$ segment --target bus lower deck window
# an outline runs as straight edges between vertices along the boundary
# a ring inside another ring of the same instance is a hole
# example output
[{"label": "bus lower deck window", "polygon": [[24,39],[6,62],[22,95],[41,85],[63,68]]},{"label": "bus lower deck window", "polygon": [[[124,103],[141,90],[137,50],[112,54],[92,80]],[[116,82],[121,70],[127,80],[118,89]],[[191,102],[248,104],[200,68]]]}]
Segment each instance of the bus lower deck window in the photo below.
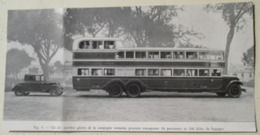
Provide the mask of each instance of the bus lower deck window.
[{"label": "bus lower deck window", "polygon": [[197,69],[187,69],[186,72],[186,76],[197,76],[198,74],[197,73]]},{"label": "bus lower deck window", "polygon": [[89,70],[85,68],[81,68],[83,69],[78,69],[78,75],[85,76],[89,75]]},{"label": "bus lower deck window", "polygon": [[174,76],[185,76],[185,70],[183,69],[175,69],[173,70]]},{"label": "bus lower deck window", "polygon": [[221,76],[221,70],[219,69],[215,69],[211,70],[211,76]]},{"label": "bus lower deck window", "polygon": [[159,69],[148,69],[148,75],[152,76],[159,75]]},{"label": "bus lower deck window", "polygon": [[209,69],[200,69],[199,72],[199,76],[209,76]]},{"label": "bus lower deck window", "polygon": [[161,69],[161,76],[172,76],[172,70],[170,69]]},{"label": "bus lower deck window", "polygon": [[104,75],[109,75],[107,76],[111,75],[115,75],[115,69],[104,69]]},{"label": "bus lower deck window", "polygon": [[136,69],[135,74],[137,76],[145,76],[146,69]]},{"label": "bus lower deck window", "polygon": [[92,69],[91,71],[91,75],[96,76],[102,76],[102,69]]}]

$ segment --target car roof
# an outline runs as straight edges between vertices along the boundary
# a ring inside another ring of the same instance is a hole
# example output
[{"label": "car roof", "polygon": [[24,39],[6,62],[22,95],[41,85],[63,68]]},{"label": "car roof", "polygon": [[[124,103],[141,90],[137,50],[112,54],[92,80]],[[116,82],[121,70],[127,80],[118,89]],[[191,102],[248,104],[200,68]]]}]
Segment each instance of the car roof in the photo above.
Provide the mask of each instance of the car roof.
[{"label": "car roof", "polygon": [[45,74],[24,74],[27,76],[43,76]]}]

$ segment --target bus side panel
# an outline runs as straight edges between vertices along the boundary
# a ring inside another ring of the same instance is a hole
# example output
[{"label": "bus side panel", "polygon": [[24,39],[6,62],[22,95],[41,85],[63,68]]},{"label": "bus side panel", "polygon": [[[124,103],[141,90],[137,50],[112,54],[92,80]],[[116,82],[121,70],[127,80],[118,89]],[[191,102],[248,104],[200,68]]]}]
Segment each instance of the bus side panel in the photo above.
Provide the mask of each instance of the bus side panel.
[{"label": "bus side panel", "polygon": [[73,88],[78,90],[82,90],[87,89],[85,90],[94,89],[102,89],[111,79],[112,78],[100,77],[73,77]]},{"label": "bus side panel", "polygon": [[96,52],[75,52],[73,56],[74,59],[114,59],[115,57],[114,52],[108,52],[104,53]]},{"label": "bus side panel", "polygon": [[206,78],[199,78],[195,77],[191,78],[186,78],[182,77],[178,78],[160,78],[154,77],[156,78],[143,78],[142,81],[149,89],[163,90],[167,90],[178,91],[185,90],[189,91],[190,90],[194,91],[195,90],[201,91],[214,90],[220,90],[223,84],[223,81],[220,77],[219,79],[213,78],[214,79]]}]

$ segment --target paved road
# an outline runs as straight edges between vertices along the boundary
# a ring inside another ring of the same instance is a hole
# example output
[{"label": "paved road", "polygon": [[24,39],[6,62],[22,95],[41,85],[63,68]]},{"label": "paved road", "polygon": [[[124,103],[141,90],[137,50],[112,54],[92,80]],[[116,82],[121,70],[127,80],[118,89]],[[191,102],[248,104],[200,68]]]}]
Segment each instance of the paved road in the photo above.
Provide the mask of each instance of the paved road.
[{"label": "paved road", "polygon": [[254,95],[253,88],[246,88],[248,92],[242,94],[240,98],[218,97],[213,93],[186,93],[164,92],[152,92],[142,93],[141,97],[137,98],[129,98],[125,96],[118,98],[110,98],[107,93],[101,90],[86,92],[77,92],[71,89],[67,89],[63,95],[59,97],[51,97],[47,94],[34,93],[29,96],[16,97],[13,92],[6,92],[5,95],[4,116],[4,120],[9,120],[50,121],[58,121],[62,120],[67,121],[147,121],[158,122],[160,121],[179,122],[183,121],[188,122],[206,122],[215,121],[224,122],[228,121],[230,122],[247,121],[251,122],[254,121]]}]

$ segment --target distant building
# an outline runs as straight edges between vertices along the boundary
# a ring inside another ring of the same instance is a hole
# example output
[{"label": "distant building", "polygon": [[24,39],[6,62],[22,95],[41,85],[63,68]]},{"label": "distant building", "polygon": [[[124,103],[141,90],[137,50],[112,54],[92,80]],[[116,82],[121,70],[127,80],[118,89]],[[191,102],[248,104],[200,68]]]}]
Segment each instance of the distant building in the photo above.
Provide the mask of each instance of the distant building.
[{"label": "distant building", "polygon": [[250,66],[237,64],[231,64],[229,70],[229,74],[235,76],[237,76],[241,81],[246,82],[247,82],[254,79],[254,68]]}]

